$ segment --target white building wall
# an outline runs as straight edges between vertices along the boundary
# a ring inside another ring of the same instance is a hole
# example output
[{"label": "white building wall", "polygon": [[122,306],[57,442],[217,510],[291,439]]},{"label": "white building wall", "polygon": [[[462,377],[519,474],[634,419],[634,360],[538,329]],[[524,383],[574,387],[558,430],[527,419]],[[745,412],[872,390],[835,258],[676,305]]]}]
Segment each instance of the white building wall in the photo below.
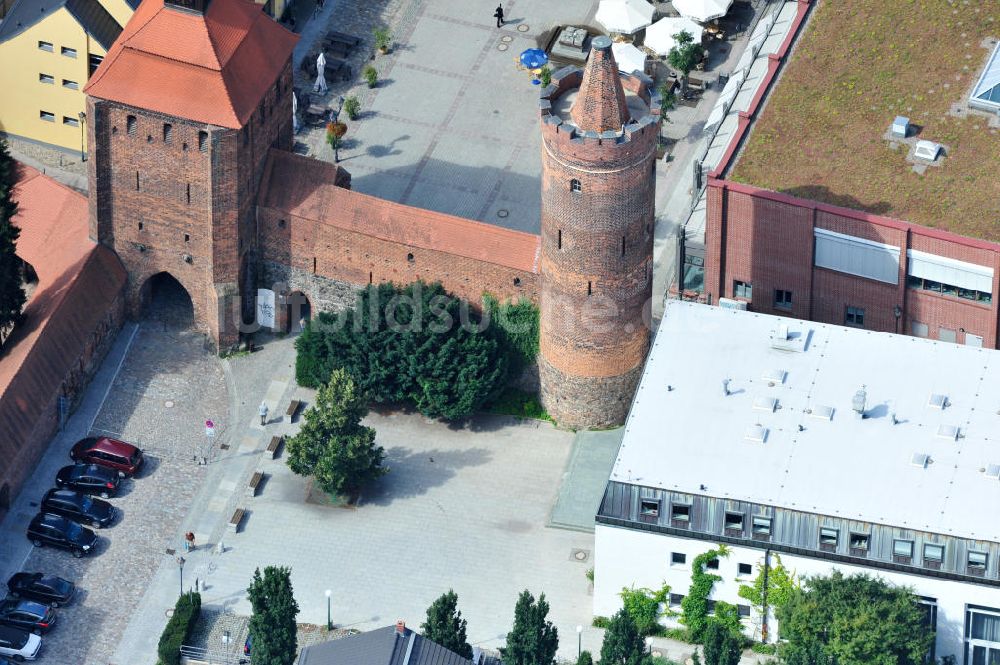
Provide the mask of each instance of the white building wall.
[{"label": "white building wall", "polygon": [[[620,590],[632,586],[659,589],[665,581],[674,593],[686,595],[691,582],[691,564],[695,557],[717,546],[714,542],[614,527],[598,524],[595,531],[594,616],[611,616],[621,608]],[[938,607],[936,657],[955,655],[959,664],[963,662],[965,608],[968,604],[1000,609],[1000,588],[906,574],[859,566],[835,564],[825,560],[779,553],[783,565],[800,577],[830,574],[836,567],[846,575],[865,573],[880,577],[891,584],[911,587],[916,595],[936,598]],[[752,583],[763,563],[764,550],[730,546],[730,555],[720,561],[719,571],[713,571],[723,579],[715,584],[710,598],[737,605],[749,603],[737,595],[739,585]],[[760,617],[755,614],[744,623],[747,634],[759,638]],[[737,572],[739,562],[752,564],[751,575],[739,577]],[[672,552],[686,553],[686,564],[671,565]],[[772,616],[768,623],[771,640],[777,636],[777,625]],[[675,619],[667,621],[668,625],[676,624]]]}]

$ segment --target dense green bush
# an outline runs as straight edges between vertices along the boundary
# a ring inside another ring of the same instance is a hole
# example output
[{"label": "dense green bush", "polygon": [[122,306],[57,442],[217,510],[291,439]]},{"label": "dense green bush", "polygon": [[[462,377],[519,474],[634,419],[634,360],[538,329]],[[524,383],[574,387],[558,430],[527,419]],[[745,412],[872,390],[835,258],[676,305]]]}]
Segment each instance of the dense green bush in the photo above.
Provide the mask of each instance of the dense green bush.
[{"label": "dense green bush", "polygon": [[159,665],[180,665],[180,647],[184,644],[200,616],[201,602],[200,594],[196,592],[189,592],[180,596],[175,606],[174,612],[161,635],[157,649],[159,660]]},{"label": "dense green bush", "polygon": [[419,281],[403,287],[388,283],[371,286],[360,292],[354,308],[338,313],[324,312],[308,324],[297,341],[296,379],[301,386],[316,387],[325,384],[335,368],[342,367],[352,376],[360,390],[376,403],[411,404],[426,416],[451,420],[464,418],[478,409],[501,389],[508,375],[509,360],[497,325],[488,325],[468,304],[447,293],[439,283],[428,284]]},{"label": "dense green bush", "polygon": [[487,314],[491,325],[494,329],[505,353],[508,356],[513,374],[520,372],[524,367],[534,361],[539,351],[539,308],[528,300],[506,301],[500,302],[490,294],[485,294],[483,300],[484,310]]}]

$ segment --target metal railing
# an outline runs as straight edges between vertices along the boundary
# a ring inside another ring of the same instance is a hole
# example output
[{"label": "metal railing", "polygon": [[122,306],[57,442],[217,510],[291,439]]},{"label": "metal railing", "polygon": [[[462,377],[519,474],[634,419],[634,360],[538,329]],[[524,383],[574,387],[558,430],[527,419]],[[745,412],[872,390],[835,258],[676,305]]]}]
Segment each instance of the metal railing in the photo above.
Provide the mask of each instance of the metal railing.
[{"label": "metal railing", "polygon": [[192,661],[214,665],[252,665],[250,656],[242,654],[242,646],[233,644],[226,650],[182,645],[179,650],[182,657]]}]

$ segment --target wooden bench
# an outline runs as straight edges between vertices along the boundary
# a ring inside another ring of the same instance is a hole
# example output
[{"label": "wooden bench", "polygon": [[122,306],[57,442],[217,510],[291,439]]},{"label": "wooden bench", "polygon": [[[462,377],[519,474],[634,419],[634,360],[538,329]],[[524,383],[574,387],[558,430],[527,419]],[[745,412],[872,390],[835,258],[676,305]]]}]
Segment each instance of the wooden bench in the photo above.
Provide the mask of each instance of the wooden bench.
[{"label": "wooden bench", "polygon": [[361,43],[361,39],[355,36],[344,33],[334,30],[330,30],[324,35],[324,39],[332,41],[338,41],[355,47]]},{"label": "wooden bench", "polygon": [[297,399],[292,399],[290,403],[286,412],[286,416],[289,418],[289,422],[293,422],[296,414],[302,405],[301,401]]},{"label": "wooden bench", "polygon": [[270,455],[271,459],[275,459],[278,455],[279,450],[283,442],[283,437],[277,435],[272,437],[265,451]]},{"label": "wooden bench", "polygon": [[248,483],[247,488],[247,495],[251,497],[256,496],[258,489],[263,481],[264,475],[261,471],[255,471]]},{"label": "wooden bench", "polygon": [[228,529],[234,532],[238,532],[240,525],[244,518],[246,511],[244,508],[237,508],[234,512],[227,525]]}]

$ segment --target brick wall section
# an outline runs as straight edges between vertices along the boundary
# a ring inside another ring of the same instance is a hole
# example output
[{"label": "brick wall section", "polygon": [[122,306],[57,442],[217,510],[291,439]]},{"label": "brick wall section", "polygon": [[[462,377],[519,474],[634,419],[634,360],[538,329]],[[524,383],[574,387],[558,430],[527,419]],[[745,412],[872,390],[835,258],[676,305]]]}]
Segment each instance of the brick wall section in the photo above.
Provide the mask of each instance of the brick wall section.
[{"label": "brick wall section", "polygon": [[[649,344],[648,312],[651,301],[654,199],[653,163],[658,126],[658,100],[653,100],[654,113],[626,127],[624,132],[582,132],[552,112],[552,103],[595,73],[564,68],[554,75],[552,84],[542,91],[540,118],[542,125],[542,228],[540,372],[543,405],[559,424],[574,428],[604,427],[623,423],[636,386]],[[599,78],[577,97],[571,114],[576,118],[577,104],[609,103],[614,107],[624,85],[650,102],[649,80],[643,77]],[[581,117],[601,117],[601,109],[583,108]],[[575,191],[572,182],[579,181],[579,191]]]},{"label": "brick wall section", "polygon": [[[290,60],[242,130],[219,128],[95,98],[88,96],[88,125],[94,158],[89,161],[91,184],[91,236],[116,251],[129,272],[128,314],[138,317],[148,277],[167,271],[185,287],[192,299],[196,323],[223,347],[236,341],[241,306],[240,287],[252,284],[255,277],[256,237],[254,206],[269,149],[291,147],[291,64]],[[204,151],[199,148],[199,132],[208,133]],[[129,116],[135,116],[135,132],[128,133]],[[165,141],[164,124],[170,124],[170,142]]]},{"label": "brick wall section", "polygon": [[[927,324],[930,338],[937,338],[939,327],[957,332],[957,343],[965,343],[965,333],[983,337],[983,346],[997,348],[998,311],[997,298],[1000,293],[1000,245],[963,237],[901,221],[787,196],[749,186],[712,179],[709,186],[706,237],[706,297],[713,304],[721,297],[733,298],[733,280],[747,281],[753,284],[753,299],[748,309],[843,325],[847,306],[864,308],[866,329],[910,334],[914,322]],[[900,272],[897,286],[813,266],[813,228],[819,228],[900,247]],[[913,249],[994,269],[993,303],[988,304],[906,287],[906,249]],[[772,290],[780,288],[793,291],[793,309],[775,308]],[[901,314],[897,322],[894,310],[898,307]]]}]

